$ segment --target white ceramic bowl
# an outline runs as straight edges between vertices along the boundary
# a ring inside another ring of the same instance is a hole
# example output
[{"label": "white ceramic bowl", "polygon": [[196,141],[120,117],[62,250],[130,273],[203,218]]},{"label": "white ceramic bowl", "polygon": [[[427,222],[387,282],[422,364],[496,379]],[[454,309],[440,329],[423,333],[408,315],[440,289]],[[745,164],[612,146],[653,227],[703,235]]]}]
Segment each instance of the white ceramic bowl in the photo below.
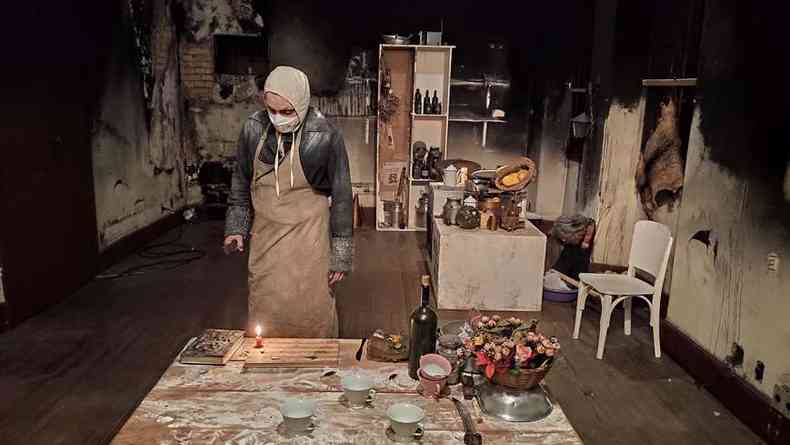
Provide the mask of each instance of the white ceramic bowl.
[{"label": "white ceramic bowl", "polygon": [[365,405],[367,403],[371,402],[375,394],[375,390],[373,388],[375,382],[373,378],[365,374],[351,373],[342,378],[341,383],[347,401],[353,406]]},{"label": "white ceramic bowl", "polygon": [[406,403],[398,403],[391,406],[387,411],[387,415],[390,421],[393,431],[399,436],[411,436],[415,434],[420,426],[420,422],[424,419],[425,415],[424,410],[412,404]]},{"label": "white ceramic bowl", "polygon": [[302,399],[286,399],[280,407],[280,411],[283,417],[286,428],[290,431],[304,431],[311,427],[315,409],[316,402]]},{"label": "white ceramic bowl", "polygon": [[341,383],[344,390],[357,391],[367,391],[374,387],[374,382],[373,378],[367,375],[358,373],[354,373],[346,375],[342,378]]}]

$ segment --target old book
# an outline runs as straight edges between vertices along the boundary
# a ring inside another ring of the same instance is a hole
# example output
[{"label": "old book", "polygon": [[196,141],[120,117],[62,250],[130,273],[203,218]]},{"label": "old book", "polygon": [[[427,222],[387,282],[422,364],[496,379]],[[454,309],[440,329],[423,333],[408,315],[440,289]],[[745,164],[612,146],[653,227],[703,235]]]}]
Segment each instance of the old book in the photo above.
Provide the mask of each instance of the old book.
[{"label": "old book", "polygon": [[244,337],[244,331],[238,330],[210,329],[206,329],[201,335],[193,340],[181,354],[179,361],[186,364],[209,364],[222,365],[228,362],[230,358],[243,343]]}]

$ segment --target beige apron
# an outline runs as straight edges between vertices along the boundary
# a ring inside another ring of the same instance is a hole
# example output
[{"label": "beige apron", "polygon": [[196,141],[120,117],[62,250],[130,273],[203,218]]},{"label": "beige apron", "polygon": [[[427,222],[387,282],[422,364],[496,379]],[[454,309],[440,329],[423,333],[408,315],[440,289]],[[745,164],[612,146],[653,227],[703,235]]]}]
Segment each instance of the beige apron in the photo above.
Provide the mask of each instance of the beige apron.
[{"label": "beige apron", "polygon": [[[271,165],[260,161],[260,152],[265,144],[259,143],[255,154],[251,190],[254,219],[251,234],[249,263],[248,334],[252,336],[256,325],[261,324],[264,337],[334,338],[339,335],[335,302],[328,285],[330,243],[329,238],[329,205],[327,197],[314,191],[304,175],[298,148],[294,146],[293,175],[293,188],[290,187],[290,162],[284,160],[279,167],[280,193],[278,198],[275,188],[275,175]],[[309,132],[303,136],[309,138]]]}]

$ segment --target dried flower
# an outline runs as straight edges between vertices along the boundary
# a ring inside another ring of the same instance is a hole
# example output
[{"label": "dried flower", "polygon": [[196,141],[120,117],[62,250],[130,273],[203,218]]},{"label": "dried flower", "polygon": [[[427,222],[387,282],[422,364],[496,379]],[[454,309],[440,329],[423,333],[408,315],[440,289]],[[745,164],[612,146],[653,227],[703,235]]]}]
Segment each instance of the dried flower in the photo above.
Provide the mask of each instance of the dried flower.
[{"label": "dried flower", "polygon": [[489,323],[487,322],[491,319],[487,316],[483,316],[481,319],[481,322],[484,323]]},{"label": "dried flower", "polygon": [[482,329],[485,325],[484,322],[480,321],[477,325],[478,329]]},{"label": "dried flower", "polygon": [[493,321],[498,322],[502,319],[501,318],[499,315],[493,315],[491,318]]},{"label": "dried flower", "polygon": [[545,353],[546,349],[542,344],[539,344],[536,348],[537,353],[541,354]]},{"label": "dried flower", "polygon": [[516,360],[521,363],[527,363],[529,359],[533,356],[533,350],[528,346],[516,345]]},{"label": "dried flower", "polygon": [[487,325],[489,328],[493,328],[496,327],[496,321],[492,320],[489,320],[487,324]]}]

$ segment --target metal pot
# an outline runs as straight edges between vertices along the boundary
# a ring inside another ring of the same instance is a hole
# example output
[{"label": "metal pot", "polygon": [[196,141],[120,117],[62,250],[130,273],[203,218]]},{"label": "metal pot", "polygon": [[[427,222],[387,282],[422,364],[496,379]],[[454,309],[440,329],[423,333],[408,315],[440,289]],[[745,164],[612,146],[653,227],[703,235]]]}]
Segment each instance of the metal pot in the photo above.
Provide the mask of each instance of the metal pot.
[{"label": "metal pot", "polygon": [[489,382],[485,382],[477,387],[477,399],[482,411],[486,414],[511,422],[533,422],[547,417],[553,410],[553,405],[545,392],[540,385],[528,390],[516,390],[493,384]]}]

